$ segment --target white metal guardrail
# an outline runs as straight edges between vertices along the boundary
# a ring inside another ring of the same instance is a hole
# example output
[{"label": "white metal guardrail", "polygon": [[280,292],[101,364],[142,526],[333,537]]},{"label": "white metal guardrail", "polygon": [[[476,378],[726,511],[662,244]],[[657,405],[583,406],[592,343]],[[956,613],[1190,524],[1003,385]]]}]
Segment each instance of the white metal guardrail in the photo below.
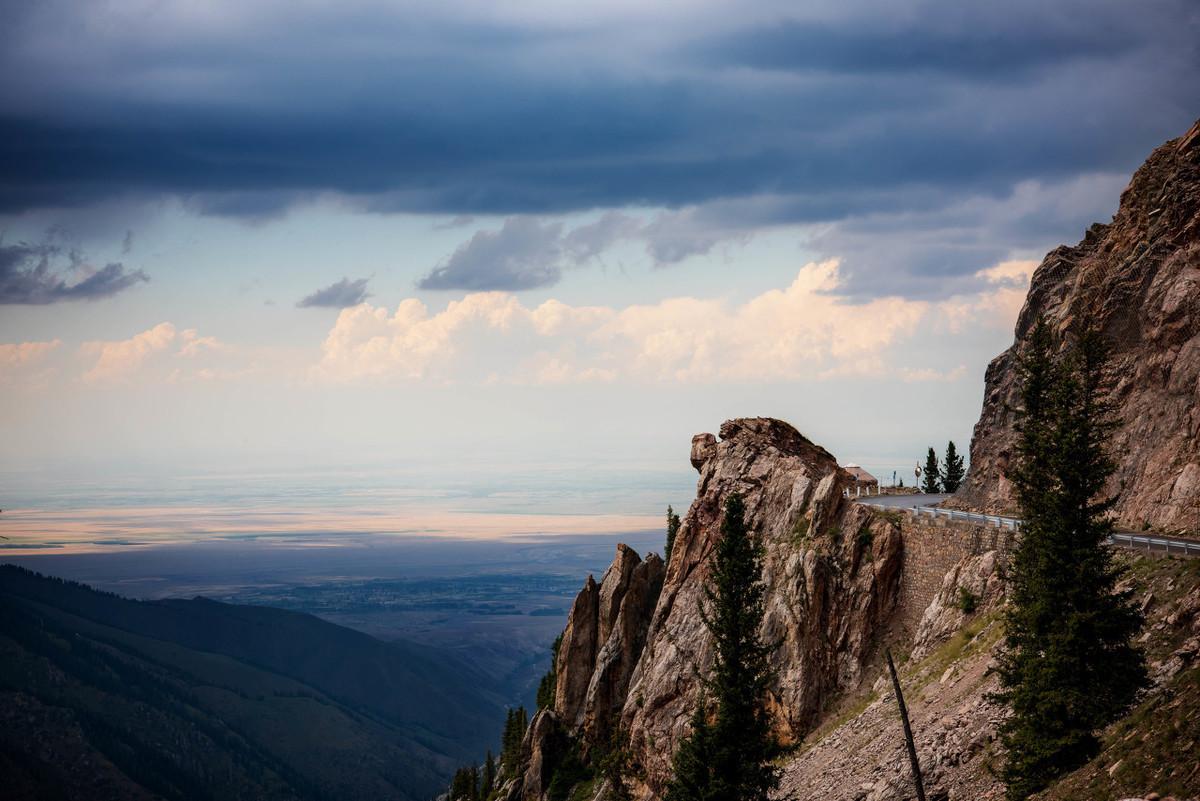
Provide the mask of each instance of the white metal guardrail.
[{"label": "white metal guardrail", "polygon": [[1149,551],[1157,549],[1162,549],[1169,553],[1187,556],[1200,556],[1200,543],[1191,541],[1122,533],[1115,533],[1108,538],[1110,543]]},{"label": "white metal guardrail", "polygon": [[[918,516],[925,515],[990,525],[1015,531],[1020,528],[1021,521],[1016,518],[928,506],[902,506],[877,503],[866,500],[857,501],[879,509],[892,509],[910,512]],[[1150,551],[1162,550],[1167,553],[1188,556],[1200,556],[1200,543],[1192,541],[1128,533],[1115,533],[1108,539],[1111,544]]]}]

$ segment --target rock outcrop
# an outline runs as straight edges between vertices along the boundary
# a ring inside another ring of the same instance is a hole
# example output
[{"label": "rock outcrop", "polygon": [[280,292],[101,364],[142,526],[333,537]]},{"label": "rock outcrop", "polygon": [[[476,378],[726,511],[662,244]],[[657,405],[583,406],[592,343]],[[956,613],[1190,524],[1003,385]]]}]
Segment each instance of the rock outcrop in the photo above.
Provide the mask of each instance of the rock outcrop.
[{"label": "rock outcrop", "polygon": [[557,678],[555,702],[555,709],[562,719],[577,725],[580,721],[582,711],[595,662],[597,649],[599,612],[599,588],[590,574],[585,584],[573,603],[559,648],[556,666]]},{"label": "rock outcrop", "polygon": [[[585,743],[605,742],[626,699],[629,683],[645,645],[648,627],[663,585],[665,566],[659,555],[650,553],[645,560],[634,564],[609,630],[603,638],[604,643],[597,656],[585,701],[583,729]],[[620,546],[614,567],[626,560]],[[637,558],[630,548],[624,551]],[[602,615],[604,584],[602,583]]]},{"label": "rock outcrop", "polygon": [[828,453],[779,420],[755,418],[727,421],[718,438],[709,433],[693,438],[691,460],[700,474],[696,498],[682,522],[668,566],[652,553],[644,561],[623,545],[599,585],[590,579],[575,601],[560,649],[555,713],[584,744],[601,742],[615,723],[627,733],[633,760],[642,768],[634,790],[643,797],[660,795],[669,774],[670,756],[685,733],[700,682],[713,660],[712,643],[701,619],[700,606],[727,496],[738,491],[745,499],[747,524],[765,546],[764,577],[768,593],[763,638],[780,643],[772,659],[780,677],[769,699],[778,732],[787,741],[806,733],[839,689],[856,684],[876,634],[895,604],[903,559],[898,525],[843,497],[851,479]]},{"label": "rock outcrop", "polygon": [[629,680],[644,646],[648,626],[661,589],[665,570],[662,559],[651,552],[644,561],[626,544],[618,544],[615,558],[598,585],[590,575],[574,602],[563,636],[555,668],[557,676],[555,712],[573,731],[584,731],[592,743],[607,734],[609,726],[624,702]]},{"label": "rock outcrop", "polygon": [[[844,493],[852,480],[828,453],[779,420],[756,418],[727,421],[717,435],[697,435],[690,456],[699,474],[697,496],[680,525],[669,565],[652,553],[643,558],[623,544],[599,583],[589,576],[571,610],[557,662],[556,708],[540,710],[528,726],[519,770],[505,784],[505,801],[548,801],[551,782],[592,801],[617,797],[605,774],[582,776],[580,761],[612,758],[611,743],[620,743],[625,787],[639,801],[663,798],[672,756],[688,729],[702,677],[711,669],[714,653],[700,610],[727,496],[736,491],[744,497],[748,526],[764,545],[765,640],[780,643],[771,657],[779,678],[766,698],[777,733],[786,742],[805,741],[784,763],[780,796],[805,801],[897,801],[912,797],[908,765],[880,646],[887,645],[896,653],[930,799],[999,799],[1004,791],[995,769],[1002,757],[996,737],[1005,712],[994,699],[1007,552],[965,523],[931,527],[899,511],[877,511],[849,500]],[[1146,557],[1126,589],[1137,592],[1148,623],[1140,642],[1146,649],[1154,682],[1148,697],[1168,720],[1145,736],[1157,743],[1188,721],[1195,702],[1176,710],[1172,695],[1184,686],[1200,700],[1200,599],[1193,562]],[[1153,766],[1163,758],[1139,753],[1145,742],[1118,737],[1078,780],[1090,787],[1113,787],[1112,764],[1124,759],[1159,785],[1174,779]],[[933,567],[939,580],[911,580]],[[1110,793],[1061,797],[1116,797]]]},{"label": "rock outcrop", "polygon": [[553,710],[543,709],[537,712],[531,721],[522,744],[522,764],[525,768],[518,781],[510,783],[506,801],[516,801],[520,799],[540,799],[545,797],[552,779],[553,768],[561,758],[565,743],[565,736],[559,720]]},{"label": "rock outcrop", "polygon": [[1011,487],[1004,475],[1013,454],[1014,435],[1011,409],[1017,401],[1016,359],[1036,319],[1043,314],[1062,341],[1068,341],[1083,325],[1096,324],[1112,346],[1112,394],[1122,423],[1110,446],[1118,466],[1108,490],[1120,497],[1115,511],[1123,525],[1180,530],[1200,530],[1200,125],[1198,121],[1185,135],[1156,149],[1133,177],[1110,224],[1093,224],[1077,247],[1060,247],[1049,253],[1034,274],[1026,302],[1017,322],[1015,344],[987,367],[983,409],[973,435],[969,476],[954,501],[964,506],[1005,511],[1013,506]]}]

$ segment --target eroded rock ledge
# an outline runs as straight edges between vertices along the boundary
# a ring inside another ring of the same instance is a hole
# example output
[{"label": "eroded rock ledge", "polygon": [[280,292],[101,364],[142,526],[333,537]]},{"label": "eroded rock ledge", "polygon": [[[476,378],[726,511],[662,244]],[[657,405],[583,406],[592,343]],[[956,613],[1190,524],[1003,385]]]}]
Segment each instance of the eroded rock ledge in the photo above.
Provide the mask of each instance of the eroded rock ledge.
[{"label": "eroded rock ledge", "polygon": [[764,417],[728,420],[717,435],[701,434],[692,439],[691,461],[699,473],[697,493],[677,535],[670,565],[653,553],[643,558],[623,544],[599,583],[589,577],[570,611],[557,663],[558,680],[554,711],[544,710],[531,722],[522,792],[509,797],[537,798],[545,792],[544,753],[556,747],[563,733],[578,739],[583,750],[605,739],[615,724],[625,730],[640,777],[632,789],[642,798],[661,795],[669,774],[670,756],[685,733],[702,675],[712,666],[712,645],[698,610],[727,495],[739,491],[745,498],[747,522],[765,546],[764,579],[768,588],[763,637],[781,643],[773,658],[780,678],[769,699],[779,734],[788,741],[806,733],[839,689],[857,683],[875,636],[895,605],[903,559],[898,525],[842,497],[850,478],[831,455],[782,421]]}]

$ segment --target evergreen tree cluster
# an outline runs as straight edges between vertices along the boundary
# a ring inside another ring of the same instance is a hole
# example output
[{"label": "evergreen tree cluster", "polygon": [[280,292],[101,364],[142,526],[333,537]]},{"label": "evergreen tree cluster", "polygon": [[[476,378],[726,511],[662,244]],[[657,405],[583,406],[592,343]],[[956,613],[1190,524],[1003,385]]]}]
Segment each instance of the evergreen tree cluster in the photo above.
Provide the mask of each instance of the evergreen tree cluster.
[{"label": "evergreen tree cluster", "polygon": [[964,457],[959,454],[953,441],[949,441],[945,453],[941,475],[941,483],[943,491],[947,493],[954,493],[961,485],[965,476]]},{"label": "evergreen tree cluster", "polygon": [[536,709],[554,708],[557,684],[557,661],[562,639],[561,632],[552,645],[552,656],[550,668],[540,681],[536,695]]},{"label": "evergreen tree cluster", "polygon": [[506,776],[513,776],[520,761],[521,747],[528,725],[528,713],[522,705],[516,708],[508,710],[506,721],[502,735],[502,746],[500,760]]},{"label": "evergreen tree cluster", "polygon": [[691,735],[682,742],[673,759],[674,774],[666,792],[667,801],[766,801],[779,782],[779,772],[772,761],[780,752],[764,703],[769,686],[775,677],[768,658],[778,644],[764,643],[759,633],[765,610],[765,588],[761,580],[763,549],[746,528],[744,502],[740,495],[732,494],[727,500],[709,586],[705,590],[700,614],[714,641],[716,655],[713,673],[705,682],[691,722]]},{"label": "evergreen tree cluster", "polygon": [[501,788],[500,782],[501,772],[506,779],[514,776],[520,768],[521,748],[528,727],[529,719],[527,711],[523,706],[508,709],[501,740],[501,752],[497,758],[489,749],[481,766],[470,765],[460,768],[454,773],[448,792],[448,801],[494,801]]},{"label": "evergreen tree cluster", "polygon": [[1107,480],[1115,467],[1105,448],[1116,422],[1103,379],[1107,349],[1098,332],[1085,331],[1061,359],[1056,359],[1052,333],[1044,320],[1037,320],[1019,362],[1021,408],[1016,409],[1018,438],[1015,468],[1009,473],[1023,517],[1021,538],[1009,566],[1009,601],[1005,615],[1005,648],[999,663],[1001,690],[997,695],[1013,712],[1001,730],[1008,757],[1004,772],[1009,800],[1024,799],[1095,755],[1099,747],[1096,732],[1119,716],[1146,681],[1143,655],[1131,644],[1142,620],[1129,598],[1115,591],[1122,574],[1106,544],[1113,527],[1108,515],[1115,499],[1102,497]]},{"label": "evergreen tree cluster", "polygon": [[[468,766],[455,771],[449,791],[449,801],[491,801],[500,789],[498,781],[501,770],[506,778],[514,776],[520,769],[522,746],[529,724],[529,715],[524,706],[507,709],[506,719],[501,737],[501,752],[495,759],[490,749],[482,766]],[[553,707],[557,681],[556,663],[562,639],[561,633],[553,644],[551,666],[540,682],[536,696],[539,709]],[[553,749],[567,755],[566,742],[561,748]]]},{"label": "evergreen tree cluster", "polygon": [[497,765],[490,749],[482,766],[470,766],[458,769],[453,776],[448,793],[449,801],[487,801],[497,789],[496,785]]},{"label": "evergreen tree cluster", "polygon": [[669,504],[666,515],[667,521],[667,535],[664,553],[664,562],[669,563],[673,549],[676,536],[681,525],[680,517],[674,512],[673,508]]},{"label": "evergreen tree cluster", "polygon": [[[941,464],[932,446],[928,448],[923,468],[920,487],[922,492],[932,494],[944,492],[953,494],[961,485],[965,476],[965,458],[959,454],[953,441],[949,441]],[[904,486],[902,480],[899,486]]]}]

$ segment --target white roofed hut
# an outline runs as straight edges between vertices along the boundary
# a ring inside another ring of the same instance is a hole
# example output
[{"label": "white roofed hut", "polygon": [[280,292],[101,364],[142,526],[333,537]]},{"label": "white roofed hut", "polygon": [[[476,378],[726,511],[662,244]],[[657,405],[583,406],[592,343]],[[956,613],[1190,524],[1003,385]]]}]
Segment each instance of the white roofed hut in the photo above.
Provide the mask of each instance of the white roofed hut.
[{"label": "white roofed hut", "polygon": [[852,476],[855,482],[852,488],[854,496],[874,494],[878,494],[879,490],[879,483],[878,479],[857,464],[849,463],[841,467]]}]

